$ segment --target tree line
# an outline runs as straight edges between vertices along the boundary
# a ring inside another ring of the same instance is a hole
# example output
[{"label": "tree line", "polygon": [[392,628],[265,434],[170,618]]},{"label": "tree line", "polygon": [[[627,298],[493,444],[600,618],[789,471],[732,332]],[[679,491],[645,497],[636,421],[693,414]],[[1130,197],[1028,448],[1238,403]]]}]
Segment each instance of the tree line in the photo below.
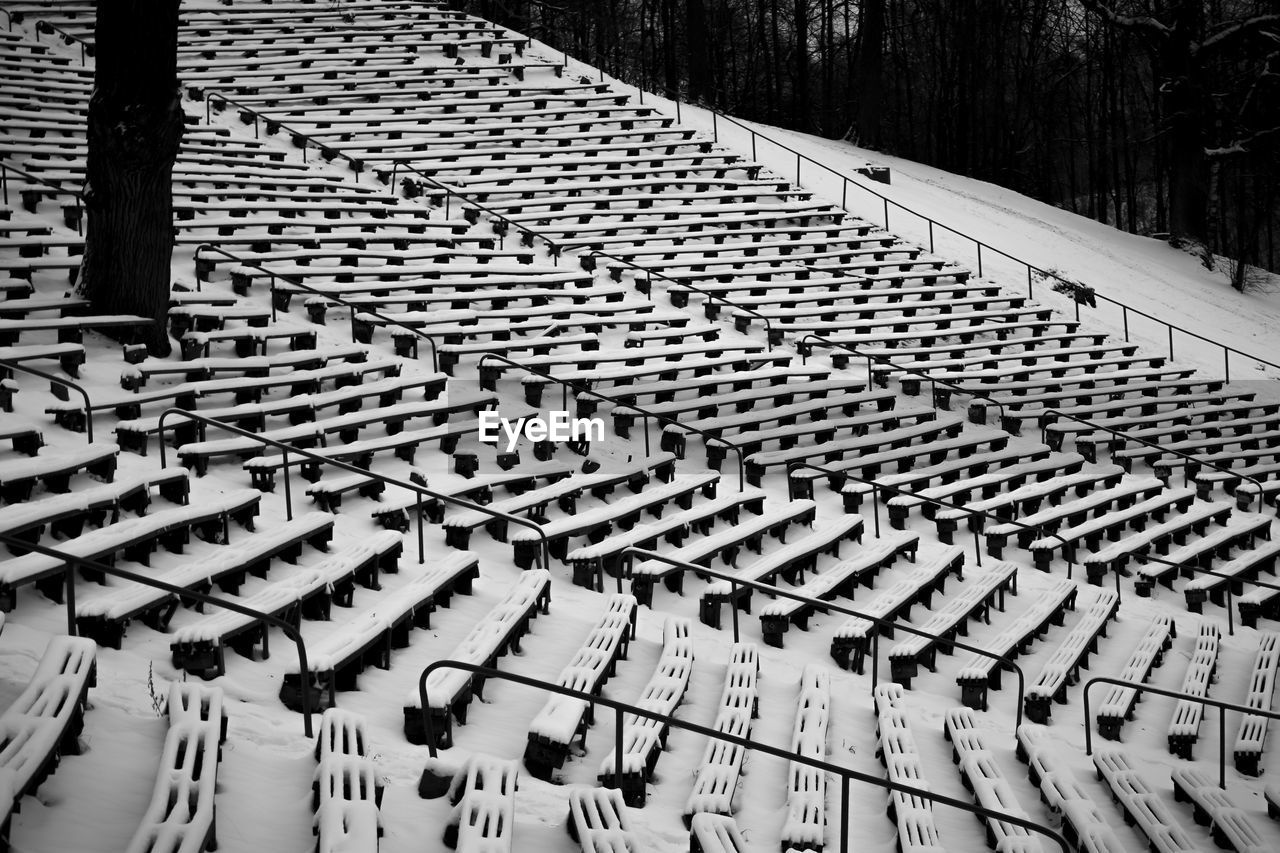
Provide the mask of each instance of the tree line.
[{"label": "tree line", "polygon": [[837,138],[993,182],[1137,234],[1158,235],[1210,258],[1210,252],[1232,258],[1232,285],[1244,288],[1248,264],[1280,272],[1280,0],[650,0],[469,0],[466,10],[520,31],[633,84],[750,119]]}]

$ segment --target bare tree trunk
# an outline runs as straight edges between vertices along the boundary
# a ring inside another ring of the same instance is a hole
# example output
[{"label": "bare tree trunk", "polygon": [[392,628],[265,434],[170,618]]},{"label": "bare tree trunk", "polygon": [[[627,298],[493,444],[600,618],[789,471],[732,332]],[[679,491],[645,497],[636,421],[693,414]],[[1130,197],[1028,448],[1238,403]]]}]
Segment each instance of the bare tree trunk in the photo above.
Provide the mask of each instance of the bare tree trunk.
[{"label": "bare tree trunk", "polygon": [[168,355],[170,345],[165,326],[173,245],[172,171],[185,125],[175,69],[179,1],[111,0],[97,4],[95,85],[88,110],[86,188],[87,228],[80,291],[99,313],[126,313],[155,319],[144,339],[152,355]]},{"label": "bare tree trunk", "polygon": [[856,94],[855,125],[858,145],[874,149],[879,147],[881,138],[882,77],[883,67],[885,23],[885,11],[884,0],[863,0],[858,32],[857,59],[851,88]]}]

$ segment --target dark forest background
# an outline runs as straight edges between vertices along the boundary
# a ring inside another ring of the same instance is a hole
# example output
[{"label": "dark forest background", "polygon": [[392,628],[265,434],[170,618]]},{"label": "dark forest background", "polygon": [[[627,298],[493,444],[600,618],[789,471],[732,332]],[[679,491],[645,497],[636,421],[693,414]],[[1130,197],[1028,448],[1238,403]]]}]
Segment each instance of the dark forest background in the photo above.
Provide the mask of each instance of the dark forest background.
[{"label": "dark forest background", "polygon": [[753,120],[821,134],[999,184],[1134,233],[1160,236],[1209,258],[1206,250],[1244,262],[1230,265],[1235,287],[1247,286],[1246,264],[1280,271],[1280,0],[757,0],[470,0],[464,9],[523,32],[632,84]]}]

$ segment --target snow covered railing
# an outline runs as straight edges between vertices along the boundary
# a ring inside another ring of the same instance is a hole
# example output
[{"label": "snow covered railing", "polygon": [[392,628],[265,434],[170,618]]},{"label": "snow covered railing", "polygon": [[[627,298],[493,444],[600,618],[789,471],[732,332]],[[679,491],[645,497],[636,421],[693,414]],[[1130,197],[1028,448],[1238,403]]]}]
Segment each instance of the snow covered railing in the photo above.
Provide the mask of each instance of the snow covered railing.
[{"label": "snow covered railing", "polygon": [[[1176,634],[1176,624],[1167,616],[1159,616],[1154,618],[1128,659],[1118,677],[1121,682],[1145,682],[1155,668],[1161,665],[1164,654],[1171,646]],[[1119,740],[1121,729],[1125,721],[1132,718],[1134,709],[1140,697],[1136,690],[1122,684],[1114,684],[1104,696],[1097,718],[1099,733],[1108,740]]]},{"label": "snow covered railing", "polygon": [[694,653],[689,620],[669,616],[664,624],[662,653],[654,672],[635,704],[658,715],[656,718],[630,714],[621,721],[623,727],[615,735],[615,748],[602,760],[598,776],[601,784],[608,786],[620,782],[624,800],[628,805],[643,806],[646,798],[645,787],[652,775],[669,730],[669,720],[683,699],[693,667]]},{"label": "snow covered railing", "polygon": [[[704,813],[730,815],[734,812],[732,805],[745,756],[745,750],[733,744],[713,739],[707,745],[696,773],[694,785],[684,808],[685,818]],[[757,715],[758,699],[756,683],[759,673],[758,653],[755,645],[735,643],[732,647],[714,727],[718,731],[744,738],[749,737],[752,719]]]},{"label": "snow covered railing", "polygon": [[627,807],[623,800],[621,792],[616,789],[576,787],[569,792],[569,814],[566,823],[566,829],[571,838],[581,845],[584,853],[629,853],[633,850],[638,850],[640,846],[631,828]]},{"label": "snow covered railing", "polygon": [[1107,623],[1116,617],[1119,609],[1119,598],[1113,590],[1100,590],[1084,611],[1084,615],[1043,665],[1039,673],[1027,691],[1025,702],[1025,716],[1038,723],[1046,723],[1050,718],[1051,702],[1066,703],[1066,688],[1078,680],[1080,669],[1088,664],[1089,656],[1096,651],[1099,637],[1105,637]]},{"label": "snow covered railing", "polygon": [[[1017,796],[996,763],[993,754],[987,750],[977,729],[972,710],[964,707],[947,710],[944,722],[944,736],[953,746],[953,760],[959,767],[963,782],[972,793],[976,801],[992,810],[1028,817],[1019,804]],[[988,834],[988,843],[994,850],[1035,852],[1044,850],[1039,841],[1024,827],[988,818],[985,822]]]},{"label": "snow covered railing", "polygon": [[734,581],[717,580],[710,583],[702,593],[699,604],[699,618],[702,623],[718,629],[721,623],[721,604],[727,602],[735,611],[740,608],[750,612],[752,587],[740,586],[735,580],[743,579],[772,584],[776,575],[780,575],[789,583],[799,583],[806,571],[816,570],[818,555],[838,557],[841,543],[851,539],[861,542],[864,524],[862,517],[857,515],[845,515],[835,520],[826,522],[801,538],[783,545],[736,571]]},{"label": "snow covered railing", "polygon": [[1006,590],[1015,596],[1017,592],[1017,567],[1013,563],[1000,562],[978,577],[919,626],[922,634],[915,634],[892,647],[888,653],[892,680],[909,687],[921,664],[933,672],[938,651],[950,654],[952,646],[938,643],[937,637],[947,640],[961,632],[970,620],[987,618],[992,605],[1004,610]]},{"label": "snow covered railing", "polygon": [[[1202,697],[1208,695],[1209,687],[1215,677],[1219,652],[1220,632],[1216,623],[1202,622],[1193,652],[1182,683],[1181,691],[1189,696]],[[1168,746],[1170,752],[1188,760],[1192,760],[1192,748],[1197,741],[1204,708],[1203,704],[1184,698],[1177,703],[1168,729]]]},{"label": "snow covered railing", "polygon": [[[789,767],[786,815],[781,834],[781,847],[822,852],[826,822],[826,775],[812,767],[794,763]],[[830,675],[822,665],[808,664],[802,673],[792,740],[792,752],[820,761],[825,759],[827,730],[830,717]]]},{"label": "snow covered railing", "polygon": [[[403,545],[403,538],[393,531],[379,531],[366,539],[313,565],[290,572],[244,600],[244,604],[252,610],[295,621],[303,618],[328,620],[332,603],[351,607],[356,582],[368,588],[376,587],[379,573],[395,573]],[[222,675],[226,673],[225,651],[227,647],[247,658],[253,659],[255,646],[261,645],[261,659],[268,659],[270,625],[253,614],[222,610],[184,624],[174,632],[170,646],[173,665],[195,675]],[[472,579],[479,574],[476,564],[460,565],[452,585],[439,588],[433,604],[445,607],[450,593],[457,591],[469,594]]]},{"label": "snow covered railing", "polygon": [[[461,660],[481,666],[493,666],[510,648],[518,651],[520,640],[538,614],[547,612],[550,604],[551,576],[545,569],[525,571],[508,590],[503,599],[480,620],[455,648],[452,654]],[[421,704],[427,685],[408,695],[404,709],[404,734],[411,743],[450,746],[452,742],[452,722],[455,716],[460,724],[465,724],[467,710],[473,693],[481,695],[484,682],[461,670],[451,670],[436,677],[429,686],[429,706]],[[424,722],[424,713],[430,717],[430,724]]]},{"label": "snow covered railing", "polygon": [[513,849],[515,795],[518,781],[518,762],[501,760],[474,753],[467,758],[455,776],[448,792],[449,801],[454,806],[443,833],[444,845],[467,853],[484,850],[488,853],[506,853]]},{"label": "snow covered railing", "polygon": [[1262,635],[1254,662],[1245,703],[1249,708],[1267,712],[1266,716],[1251,713],[1243,718],[1235,740],[1234,753],[1236,769],[1246,775],[1257,776],[1261,771],[1259,766],[1268,729],[1268,719],[1276,716],[1272,711],[1272,696],[1274,692],[1278,666],[1280,662],[1280,634],[1267,632]]},{"label": "snow covered railing", "polygon": [[358,850],[376,853],[382,832],[380,808],[384,788],[369,754],[369,743],[362,717],[330,707],[322,715],[315,750],[317,765],[312,784],[313,832],[317,837],[316,853],[339,853],[346,850]]},{"label": "snow covered railing", "polygon": [[1196,823],[1209,826],[1210,834],[1218,846],[1242,853],[1266,853],[1274,849],[1272,843],[1268,842],[1249,819],[1245,811],[1201,772],[1191,767],[1177,767],[1171,773],[1175,802],[1190,802]]},{"label": "snow covered railing", "polygon": [[1062,833],[1075,849],[1089,853],[1123,853],[1127,849],[1120,841],[1090,794],[1076,780],[1071,770],[1058,764],[1061,753],[1048,742],[1048,729],[1038,725],[1028,724],[1018,728],[1016,756],[1027,765],[1030,781],[1039,787],[1041,800],[1054,813],[1060,816]]},{"label": "snow covered railing", "polygon": [[[568,664],[562,669],[558,679],[560,685],[595,695],[599,693],[606,681],[614,675],[618,660],[625,659],[631,639],[634,635],[637,606],[635,599],[631,595],[616,594],[607,599],[604,613]],[[523,762],[530,773],[540,779],[548,779],[553,771],[562,765],[575,738],[585,735],[586,727],[593,723],[593,710],[589,705],[560,695],[552,695],[530,724]]]},{"label": "snow covered railing", "polygon": [[168,698],[169,727],[151,800],[138,828],[126,849],[127,853],[193,853],[217,849],[215,818],[215,796],[222,743],[225,739],[227,720],[221,688],[210,688],[179,682],[171,685]]},{"label": "snow covered railing", "polygon": [[[991,652],[1009,659],[1017,657],[1046,632],[1051,625],[1063,625],[1066,610],[1074,610],[1078,588],[1072,580],[1059,579],[1040,594],[1027,610],[999,634],[987,647]],[[971,708],[987,711],[987,688],[999,689],[1001,668],[998,659],[975,655],[957,674],[956,681],[961,687],[963,704]]]},{"label": "snow covered railing", "polygon": [[[304,542],[319,550],[326,550],[333,531],[334,516],[323,512],[314,512],[252,535],[239,544],[224,546],[158,576],[174,586],[205,588],[215,583],[225,592],[236,592],[248,574],[265,576],[276,558],[295,565],[300,558]],[[134,584],[127,584],[77,602],[77,623],[80,633],[114,649],[120,649],[129,624],[136,617],[158,631],[165,631],[180,602],[179,598],[157,588]]]},{"label": "snow covered railing", "polygon": [[[892,566],[900,554],[907,554],[914,564],[916,560],[919,537],[915,532],[889,534],[867,544],[856,555],[813,577],[795,590],[796,594],[806,599],[827,601],[836,598],[852,598],[854,587],[858,584],[870,586],[875,576],[881,571]],[[784,635],[792,623],[806,631],[809,617],[819,607],[810,601],[781,597],[770,602],[761,609],[761,630],[765,644],[781,648]]]},{"label": "snow covered railing", "polygon": [[1106,782],[1114,800],[1126,814],[1127,822],[1133,823],[1146,838],[1152,851],[1159,853],[1192,853],[1200,849],[1186,835],[1158,795],[1147,783],[1129,760],[1126,752],[1116,749],[1094,754],[1093,760],[1098,778]]},{"label": "snow covered railing", "polygon": [[438,596],[449,597],[461,579],[476,576],[477,557],[469,552],[448,553],[426,570],[420,570],[391,596],[386,597],[375,606],[348,617],[325,637],[313,645],[310,673],[303,673],[297,660],[285,663],[279,694],[282,703],[292,710],[303,711],[302,694],[308,692],[313,707],[323,708],[335,706],[337,690],[356,689],[356,678],[370,665],[385,669],[389,668],[392,649],[409,646],[409,634],[414,627],[427,628]]}]

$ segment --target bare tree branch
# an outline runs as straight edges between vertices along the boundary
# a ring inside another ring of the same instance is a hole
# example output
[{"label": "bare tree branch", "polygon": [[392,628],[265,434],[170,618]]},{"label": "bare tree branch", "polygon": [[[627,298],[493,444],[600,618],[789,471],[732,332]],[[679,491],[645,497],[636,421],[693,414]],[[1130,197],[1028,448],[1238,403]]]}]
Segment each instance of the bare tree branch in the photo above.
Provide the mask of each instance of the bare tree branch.
[{"label": "bare tree branch", "polygon": [[1267,14],[1226,23],[1210,34],[1194,49],[1200,52],[1207,52],[1221,47],[1237,39],[1255,33],[1272,24],[1280,24],[1280,14]]},{"label": "bare tree branch", "polygon": [[1169,36],[1171,29],[1155,18],[1150,16],[1133,16],[1120,14],[1111,4],[1102,2],[1098,0],[1081,0],[1081,5],[1087,9],[1102,17],[1114,26],[1141,31],[1164,38]]},{"label": "bare tree branch", "polygon": [[1225,146],[1204,150],[1207,157],[1220,159],[1250,153],[1255,145],[1259,142],[1280,134],[1280,125],[1256,132],[1246,137],[1235,140]]}]

